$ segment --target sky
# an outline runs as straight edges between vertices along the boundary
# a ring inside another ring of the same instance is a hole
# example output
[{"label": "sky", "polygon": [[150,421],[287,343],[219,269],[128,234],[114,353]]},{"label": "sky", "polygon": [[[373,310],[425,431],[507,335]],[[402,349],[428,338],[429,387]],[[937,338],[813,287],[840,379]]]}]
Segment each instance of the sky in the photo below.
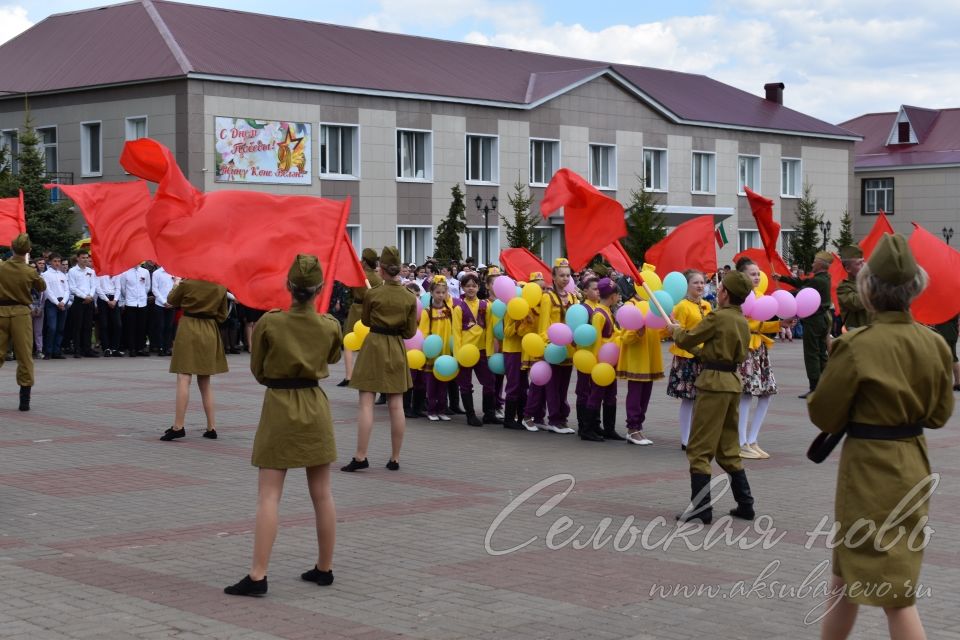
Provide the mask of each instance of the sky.
[{"label": "sky", "polygon": [[[760,96],[765,82],[785,82],[784,105],[835,124],[869,112],[895,111],[903,104],[932,108],[960,107],[960,0],[739,0],[735,3],[700,0],[645,1],[574,0],[353,0],[346,2],[286,1],[281,6],[246,0],[227,3],[193,0],[194,4],[210,5],[365,28],[702,74]],[[0,42],[5,42],[51,14],[113,4],[106,0],[0,0]]]}]

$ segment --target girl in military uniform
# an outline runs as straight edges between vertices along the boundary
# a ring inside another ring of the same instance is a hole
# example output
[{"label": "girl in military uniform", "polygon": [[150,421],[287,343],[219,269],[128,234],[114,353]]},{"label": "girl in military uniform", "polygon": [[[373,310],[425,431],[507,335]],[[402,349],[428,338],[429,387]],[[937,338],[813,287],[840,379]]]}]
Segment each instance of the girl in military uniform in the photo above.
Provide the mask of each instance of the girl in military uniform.
[{"label": "girl in military uniform", "polygon": [[[681,400],[679,415],[681,438],[681,449],[686,450],[690,435],[696,391],[694,384],[702,369],[701,365],[693,353],[673,344],[669,350],[673,357],[667,388],[667,395]],[[712,310],[710,303],[702,299],[705,286],[705,275],[697,270],[689,270],[684,272],[688,285],[688,289],[685,298],[676,304],[672,314],[677,323],[684,329],[689,331],[702,321]]]},{"label": "girl in military uniform", "polygon": [[[362,319],[362,311],[364,298],[369,288],[378,287],[383,281],[377,270],[377,256],[375,250],[366,247],[361,254],[361,260],[367,281],[363,287],[352,287],[351,292],[352,302],[345,323],[345,330],[351,333],[356,322]],[[349,385],[352,376],[354,361],[354,354],[350,349],[344,349],[345,377],[337,386],[344,387]]]},{"label": "girl in military uniform", "polygon": [[332,562],[335,538],[336,512],[330,486],[330,464],[337,458],[331,414],[327,398],[317,381],[328,377],[328,364],[339,362],[341,343],[340,324],[333,316],[316,314],[314,300],[323,283],[322,272],[317,257],[310,255],[297,255],[288,273],[287,286],[293,297],[289,312],[271,311],[260,318],[252,335],[250,369],[257,381],[266,386],[260,419],[253,446],[252,464],[260,469],[253,558],[249,574],[236,584],[225,588],[225,593],[232,595],[264,595],[267,590],[267,569],[278,526],[278,510],[287,469],[305,467],[309,491],[315,514],[318,548],[316,565],[301,575],[303,580],[323,586],[333,583]]},{"label": "girl in military uniform", "polygon": [[218,326],[227,318],[227,292],[223,286],[202,280],[182,280],[175,284],[168,297],[168,304],[174,308],[182,308],[183,313],[176,331],[173,356],[168,371],[177,374],[176,409],[174,424],[168,428],[160,439],[167,442],[185,436],[184,424],[189,395],[191,376],[196,375],[207,423],[203,437],[217,439],[214,404],[210,376],[228,371],[223,344]]},{"label": "girl in military uniform", "polygon": [[[617,377],[627,381],[626,411],[627,443],[644,446],[652,445],[653,441],[646,437],[643,431],[646,412],[652,395],[653,382],[664,377],[662,353],[660,344],[662,336],[662,330],[643,327],[637,330],[621,329],[621,342],[620,355],[617,367]],[[621,294],[630,296],[624,304],[639,307],[635,288],[631,279],[622,276],[620,286]]]},{"label": "girl in military uniform", "polygon": [[[551,324],[564,322],[566,311],[578,301],[575,295],[565,290],[572,277],[569,261],[565,258],[558,258],[555,262],[552,270],[553,286],[545,290],[540,306],[539,332],[545,343],[549,343],[547,330]],[[549,425],[558,433],[575,433],[567,425],[570,409],[567,398],[572,370],[572,349],[568,349],[570,357],[561,364],[551,364],[552,375],[546,387],[546,401]]]},{"label": "girl in military uniform", "polygon": [[884,235],[856,279],[862,301],[874,315],[872,325],[846,333],[834,341],[828,365],[807,403],[811,421],[826,434],[846,433],[839,464],[835,514],[839,527],[835,539],[840,543],[833,551],[833,592],[843,595],[823,619],[822,639],[839,640],[848,637],[855,622],[859,604],[884,607],[891,638],[925,638],[924,630],[914,603],[926,539],[921,531],[927,520],[932,479],[923,428],[942,428],[953,412],[954,400],[951,388],[951,356],[945,342],[932,331],[914,322],[909,305],[925,288],[928,276],[917,264],[903,235]]}]

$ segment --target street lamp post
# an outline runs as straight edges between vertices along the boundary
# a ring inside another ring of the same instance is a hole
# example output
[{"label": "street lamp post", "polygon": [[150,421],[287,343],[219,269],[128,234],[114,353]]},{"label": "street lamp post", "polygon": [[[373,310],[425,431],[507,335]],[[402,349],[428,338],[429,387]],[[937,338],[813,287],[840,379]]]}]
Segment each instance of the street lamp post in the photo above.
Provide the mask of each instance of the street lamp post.
[{"label": "street lamp post", "polygon": [[826,250],[827,243],[828,241],[831,228],[831,223],[828,219],[828,221],[821,221],[819,225],[823,240],[822,241],[822,250]]},{"label": "street lamp post", "polygon": [[489,214],[491,211],[496,212],[498,200],[495,194],[486,202],[479,194],[475,197],[474,201],[478,211],[482,211],[484,215],[484,225],[483,262],[489,265]]},{"label": "street lamp post", "polygon": [[942,232],[945,241],[949,246],[950,241],[954,234],[954,230],[952,227],[948,228],[949,227],[943,227]]}]

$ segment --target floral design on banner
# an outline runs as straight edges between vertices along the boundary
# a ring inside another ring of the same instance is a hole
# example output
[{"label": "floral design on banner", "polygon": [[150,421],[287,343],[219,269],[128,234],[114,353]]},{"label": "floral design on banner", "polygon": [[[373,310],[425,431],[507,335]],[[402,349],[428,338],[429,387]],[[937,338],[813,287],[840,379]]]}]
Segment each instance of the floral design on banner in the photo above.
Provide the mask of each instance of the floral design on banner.
[{"label": "floral design on banner", "polygon": [[308,185],[312,183],[311,164],[311,125],[307,123],[216,117],[215,122],[215,138],[216,182]]}]

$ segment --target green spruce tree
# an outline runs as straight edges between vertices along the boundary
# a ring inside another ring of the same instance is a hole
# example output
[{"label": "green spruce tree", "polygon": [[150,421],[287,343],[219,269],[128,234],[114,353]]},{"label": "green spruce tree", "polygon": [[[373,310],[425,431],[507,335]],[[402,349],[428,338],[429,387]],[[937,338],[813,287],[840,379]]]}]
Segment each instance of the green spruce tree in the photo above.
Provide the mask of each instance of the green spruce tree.
[{"label": "green spruce tree", "polygon": [[458,183],[451,189],[453,198],[447,217],[441,222],[437,229],[436,245],[434,257],[440,264],[446,264],[453,260],[461,261],[463,258],[460,238],[466,231],[464,195]]},{"label": "green spruce tree", "polygon": [[630,201],[626,207],[626,216],[627,236],[622,242],[623,246],[635,264],[642,265],[646,251],[666,236],[665,217],[660,211],[658,202],[655,196],[644,187],[642,178],[638,177],[639,188],[630,190]]},{"label": "green spruce tree", "polygon": [[534,229],[541,219],[539,215],[532,212],[534,197],[518,177],[513,193],[508,195],[508,201],[513,212],[513,221],[500,214],[501,219],[506,229],[508,247],[517,248],[525,248],[534,253],[538,253],[541,242],[537,237]]},{"label": "green spruce tree", "polygon": [[8,160],[9,154],[6,146],[0,146],[0,198],[16,197],[18,188],[12,174]]},{"label": "green spruce tree", "polygon": [[803,189],[803,195],[798,202],[796,230],[791,243],[791,252],[793,260],[802,271],[809,272],[812,267],[814,256],[821,248],[819,228],[822,217],[817,210],[817,200],[812,197],[812,187],[806,182]]},{"label": "green spruce tree", "polygon": [[852,220],[848,210],[844,209],[841,216],[839,233],[837,239],[832,241],[833,246],[838,250],[842,247],[855,245],[855,240],[852,231]]}]

